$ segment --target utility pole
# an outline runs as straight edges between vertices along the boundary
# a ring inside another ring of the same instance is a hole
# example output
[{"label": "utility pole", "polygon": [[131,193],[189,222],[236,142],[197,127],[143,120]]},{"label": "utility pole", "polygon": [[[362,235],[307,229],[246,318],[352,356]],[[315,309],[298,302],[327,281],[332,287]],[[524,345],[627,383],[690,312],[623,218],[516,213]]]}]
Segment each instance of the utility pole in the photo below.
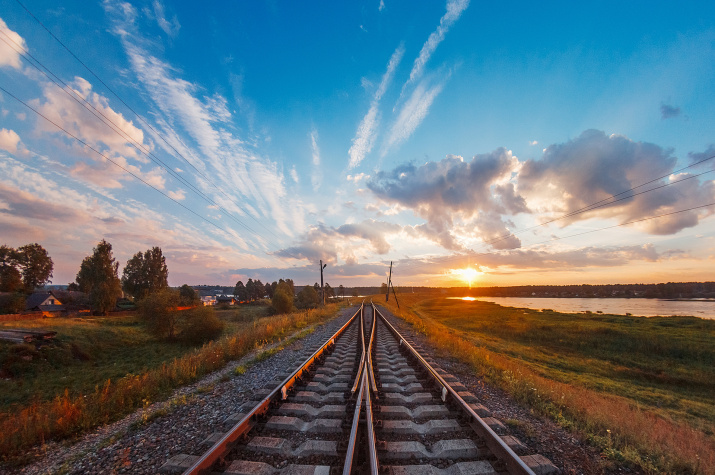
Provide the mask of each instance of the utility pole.
[{"label": "utility pole", "polygon": [[325,304],[324,286],[323,277],[323,271],[327,265],[327,264],[324,265],[320,259],[320,266],[321,286],[321,294],[322,306],[326,305]]},{"label": "utility pole", "polygon": [[387,285],[386,300],[386,302],[389,301],[389,296],[391,281],[391,276],[392,266],[393,262],[391,261],[390,265],[390,269],[389,274]]}]

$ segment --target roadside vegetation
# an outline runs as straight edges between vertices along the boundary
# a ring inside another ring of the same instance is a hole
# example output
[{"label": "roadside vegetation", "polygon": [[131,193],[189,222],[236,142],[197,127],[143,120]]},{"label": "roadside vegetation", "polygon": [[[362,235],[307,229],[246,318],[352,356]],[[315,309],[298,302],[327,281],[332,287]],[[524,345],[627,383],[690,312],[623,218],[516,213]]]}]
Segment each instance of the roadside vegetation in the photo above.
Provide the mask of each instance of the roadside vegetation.
[{"label": "roadside vegetation", "polygon": [[638,466],[650,473],[715,473],[715,321],[689,317],[638,317],[595,314],[573,314],[504,307],[488,302],[445,299],[447,295],[438,291],[399,295],[401,308],[397,308],[393,299],[387,304],[391,311],[413,325],[442,353],[467,363],[475,372],[543,415],[547,415],[566,428],[579,432],[603,452],[604,464],[615,463]]},{"label": "roadside vegetation", "polygon": [[[97,317],[82,319],[46,319],[22,322],[24,327],[58,331],[57,343],[38,348],[33,345],[0,343],[0,362],[6,377],[0,380],[0,454],[5,461],[22,464],[28,448],[46,441],[74,437],[97,426],[117,420],[136,409],[168,397],[174,389],[192,382],[265,345],[284,340],[294,333],[324,322],[333,317],[338,309],[338,305],[329,305],[324,308],[270,316],[272,312],[268,301],[216,310],[199,307],[186,311],[179,319],[174,339],[152,332],[150,322],[139,315],[124,317]],[[204,321],[208,318],[217,320],[223,329],[221,337],[198,346],[191,338],[179,338],[183,331],[188,335],[205,330]]]}]

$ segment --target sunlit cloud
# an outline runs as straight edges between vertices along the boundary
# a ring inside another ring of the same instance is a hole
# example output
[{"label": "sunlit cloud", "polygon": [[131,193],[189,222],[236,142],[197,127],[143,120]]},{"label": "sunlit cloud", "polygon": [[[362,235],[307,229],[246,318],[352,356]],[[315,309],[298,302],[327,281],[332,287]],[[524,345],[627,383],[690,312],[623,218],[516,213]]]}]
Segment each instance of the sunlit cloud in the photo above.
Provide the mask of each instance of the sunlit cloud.
[{"label": "sunlit cloud", "polygon": [[13,154],[18,154],[18,148],[21,143],[19,135],[15,131],[2,128],[0,131],[0,149],[5,150]]},{"label": "sunlit cloud", "polygon": [[311,176],[311,182],[313,189],[317,191],[320,187],[322,183],[323,174],[321,164],[320,150],[317,142],[318,138],[318,134],[317,130],[313,129],[310,134],[311,143],[312,161],[313,170]]},{"label": "sunlit cloud", "polygon": [[[0,38],[4,38],[0,43],[0,67],[7,66],[16,69],[20,69],[22,64],[20,55],[17,51],[17,49],[27,51],[27,46],[25,40],[16,32],[10,29],[4,21],[0,17]],[[9,44],[4,41],[7,37]]]}]

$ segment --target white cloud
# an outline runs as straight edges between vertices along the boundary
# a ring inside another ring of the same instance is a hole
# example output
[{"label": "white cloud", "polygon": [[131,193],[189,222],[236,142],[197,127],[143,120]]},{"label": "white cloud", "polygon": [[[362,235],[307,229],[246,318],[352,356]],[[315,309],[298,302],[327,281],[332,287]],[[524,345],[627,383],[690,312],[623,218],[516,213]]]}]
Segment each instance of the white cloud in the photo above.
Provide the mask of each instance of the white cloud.
[{"label": "white cloud", "polygon": [[158,24],[163,31],[170,37],[175,38],[178,34],[181,25],[180,24],[175,14],[171,21],[166,20],[164,9],[164,5],[157,0],[155,0],[153,4],[154,12]]},{"label": "white cloud", "polygon": [[170,198],[177,200],[184,200],[186,195],[185,191],[182,189],[180,189],[176,191],[168,191],[167,193]]},{"label": "white cloud", "polygon": [[359,125],[351,146],[349,150],[350,159],[349,164],[349,168],[353,168],[357,166],[372,149],[375,141],[379,121],[378,112],[379,103],[387,88],[404,54],[404,46],[400,45],[393,53],[388,63],[387,69],[381,80],[380,84],[373,97],[369,110]]},{"label": "white cloud", "polygon": [[[56,124],[97,149],[103,150],[111,155],[131,157],[145,163],[149,160],[134,147],[136,143],[142,150],[151,151],[153,145],[145,143],[143,131],[110,107],[108,99],[92,91],[92,85],[80,76],[68,85],[76,96],[68,94],[53,84],[45,84],[43,88],[44,102],[38,105],[39,112]],[[65,134],[53,125],[43,120],[38,122],[38,127],[41,131],[56,134]],[[86,101],[93,107],[94,112],[111,124],[113,128],[101,121],[81,104],[82,99]]]},{"label": "white cloud", "polygon": [[312,159],[313,171],[311,177],[311,182],[313,190],[317,191],[320,187],[322,183],[323,174],[321,164],[320,151],[317,143],[318,137],[318,133],[316,129],[313,129],[310,133],[311,145]]},{"label": "white cloud", "polygon": [[[216,194],[214,189],[206,180],[197,179],[206,193],[214,193],[213,199],[230,212],[243,216],[249,214],[257,219],[265,217],[271,217],[282,234],[290,236],[304,227],[303,205],[299,198],[287,196],[282,172],[275,162],[263,158],[252,152],[248,144],[232,133],[230,123],[232,118],[225,99],[218,94],[209,96],[197,85],[177,77],[177,69],[151,53],[153,43],[142,36],[135,23],[138,13],[131,5],[108,1],[103,5],[114,21],[114,31],[121,39],[133,72],[157,108],[156,119],[162,134],[195,167],[211,177],[213,182],[229,196]],[[176,154],[170,147],[165,147],[167,153]]]},{"label": "white cloud", "polygon": [[404,105],[391,129],[390,134],[382,150],[382,156],[385,156],[389,150],[407,140],[425,118],[434,100],[444,87],[444,81],[434,86],[427,86],[427,81],[422,81],[415,89],[410,98]]},{"label": "white cloud", "polygon": [[431,34],[423,46],[413,65],[408,82],[404,85],[414,82],[421,77],[426,64],[437,47],[443,40],[450,28],[460,17],[463,12],[469,5],[469,0],[448,0],[446,7],[447,10],[440,20],[440,23],[436,30]]},{"label": "white cloud", "polygon": [[385,5],[384,0],[380,0],[378,8],[379,11],[383,11],[385,7]]},{"label": "white cloud", "polygon": [[539,144],[540,143],[536,140],[532,140],[534,141],[529,141],[529,145],[531,146],[535,146]]},{"label": "white cloud", "polygon": [[[0,36],[4,41],[0,42],[0,67],[7,66],[17,69],[21,69],[21,61],[20,54],[15,50],[19,49],[27,51],[27,46],[25,40],[17,33],[9,28],[4,21],[0,18]],[[5,41],[7,41],[11,44],[8,45]]]},{"label": "white cloud", "polygon": [[0,148],[9,152],[13,154],[17,154],[18,150],[18,146],[20,143],[20,137],[15,131],[6,129],[2,128],[4,129],[0,129]]},{"label": "white cloud", "polygon": [[297,172],[296,167],[297,166],[293,165],[290,171],[290,175],[294,182],[297,184],[299,183],[299,176]]}]

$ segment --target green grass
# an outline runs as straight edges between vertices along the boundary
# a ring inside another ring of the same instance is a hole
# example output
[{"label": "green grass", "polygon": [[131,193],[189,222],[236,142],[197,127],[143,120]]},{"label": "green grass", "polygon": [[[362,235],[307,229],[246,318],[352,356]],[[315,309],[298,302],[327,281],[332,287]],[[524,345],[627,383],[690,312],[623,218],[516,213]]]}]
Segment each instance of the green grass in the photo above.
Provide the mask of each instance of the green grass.
[{"label": "green grass", "polygon": [[[30,401],[47,401],[68,390],[70,396],[93,391],[96,385],[108,380],[116,380],[130,374],[141,374],[156,368],[194,350],[195,346],[157,339],[151,336],[137,316],[78,319],[44,319],[19,322],[8,322],[0,327],[40,328],[57,331],[56,343],[31,352],[32,361],[12,356],[18,350],[17,345],[0,341],[0,363],[7,362],[15,377],[8,379],[0,379],[0,413],[12,410],[14,406],[23,405]],[[225,334],[233,334],[253,326],[255,322],[267,316],[269,308],[265,305],[247,305],[241,308],[217,311],[217,316],[228,324]]]},{"label": "green grass", "polygon": [[[462,361],[486,380],[502,388],[535,412],[549,417],[567,429],[575,431],[601,450],[603,469],[607,472],[618,466],[638,466],[647,473],[715,474],[715,401],[715,321],[688,317],[648,318],[598,314],[573,314],[504,307],[488,302],[445,299],[449,292],[427,292],[400,295],[400,310],[391,302],[386,305],[424,335],[440,354]],[[507,421],[515,428],[519,421]]]},{"label": "green grass", "polygon": [[[17,466],[29,461],[27,448],[51,440],[59,440],[74,437],[102,424],[114,421],[138,408],[147,409],[151,403],[164,400],[176,388],[195,381],[200,377],[271,343],[286,345],[295,333],[304,334],[311,325],[320,324],[332,318],[340,307],[331,304],[322,309],[283,315],[267,316],[267,306],[248,307],[248,315],[233,310],[219,315],[230,322],[224,336],[198,347],[153,340],[140,322],[130,317],[80,320],[57,319],[22,322],[22,326],[58,330],[59,341],[53,346],[37,350],[31,345],[8,345],[4,350],[9,362],[17,366],[10,369],[18,374],[1,390],[5,408],[0,413],[0,455],[6,464]],[[164,414],[164,409],[155,413],[144,412],[140,425]],[[29,398],[21,402],[10,392],[23,390]]]},{"label": "green grass", "polygon": [[431,299],[419,303],[414,310],[466,335],[468,339],[489,349],[519,360],[539,375],[561,382],[578,384],[591,389],[626,397],[643,406],[703,428],[702,422],[715,423],[715,405],[712,398],[715,393],[715,321],[691,317],[635,317],[597,314],[585,315],[503,307],[490,302]]}]

